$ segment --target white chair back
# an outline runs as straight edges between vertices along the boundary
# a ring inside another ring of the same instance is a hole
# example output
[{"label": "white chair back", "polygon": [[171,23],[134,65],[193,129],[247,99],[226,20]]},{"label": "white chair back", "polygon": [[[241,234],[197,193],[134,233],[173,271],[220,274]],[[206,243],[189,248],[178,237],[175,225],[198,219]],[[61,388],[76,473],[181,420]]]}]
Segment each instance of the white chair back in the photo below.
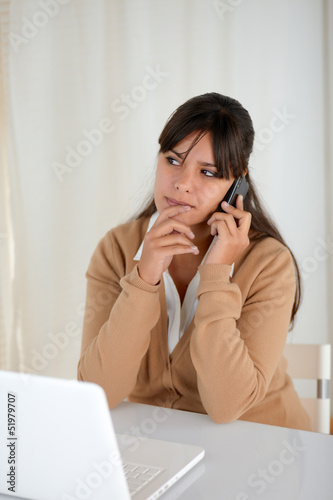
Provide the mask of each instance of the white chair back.
[{"label": "white chair back", "polygon": [[287,371],[291,378],[297,382],[297,379],[317,380],[316,397],[300,397],[301,401],[310,418],[313,431],[328,434],[330,433],[330,405],[329,384],[331,377],[331,344],[316,345],[304,344],[286,344],[284,351],[284,355],[288,362],[288,366]]}]

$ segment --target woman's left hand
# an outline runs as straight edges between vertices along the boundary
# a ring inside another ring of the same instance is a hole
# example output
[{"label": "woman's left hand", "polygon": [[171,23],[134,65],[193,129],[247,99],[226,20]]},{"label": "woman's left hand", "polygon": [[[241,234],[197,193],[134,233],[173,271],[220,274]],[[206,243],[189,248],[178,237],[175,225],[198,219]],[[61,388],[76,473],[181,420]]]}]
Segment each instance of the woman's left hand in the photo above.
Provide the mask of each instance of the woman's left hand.
[{"label": "woman's left hand", "polygon": [[251,224],[251,214],[243,210],[243,197],[239,195],[236,201],[236,208],[223,201],[222,208],[227,213],[219,212],[215,212],[207,222],[211,229],[211,235],[217,235],[217,239],[206,257],[205,264],[222,264],[231,265],[249,244],[249,239],[248,234]]}]

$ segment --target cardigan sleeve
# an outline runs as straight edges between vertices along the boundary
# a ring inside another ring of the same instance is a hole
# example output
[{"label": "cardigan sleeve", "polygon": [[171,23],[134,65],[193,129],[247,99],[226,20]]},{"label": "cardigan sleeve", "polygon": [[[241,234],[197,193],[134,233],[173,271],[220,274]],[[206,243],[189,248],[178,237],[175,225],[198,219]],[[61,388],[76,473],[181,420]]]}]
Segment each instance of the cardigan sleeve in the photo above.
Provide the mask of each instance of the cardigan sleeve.
[{"label": "cardigan sleeve", "polygon": [[160,314],[159,291],[159,285],[153,286],[144,282],[138,274],[137,265],[127,275],[123,275],[125,266],[120,250],[112,237],[112,233],[108,233],[99,243],[92,257],[86,274],[87,282],[86,303],[83,328],[80,360],[78,366],[78,379],[97,383],[104,388],[111,408],[115,406],[129,395],[135,384],[141,361],[149,347],[150,337],[150,332],[157,322]]},{"label": "cardigan sleeve", "polygon": [[200,266],[200,283],[198,289],[198,307],[194,318],[195,326],[190,345],[192,361],[196,370],[198,388],[203,405],[213,421],[220,423],[233,421],[238,418],[253,406],[264,398],[283,351],[289,327],[292,308],[295,295],[295,275],[293,262],[289,250],[285,247],[279,247],[279,251],[258,254],[255,263],[256,275],[247,276],[242,279],[251,282],[247,295],[243,298],[238,284],[231,281],[229,275],[230,267],[216,264]]}]

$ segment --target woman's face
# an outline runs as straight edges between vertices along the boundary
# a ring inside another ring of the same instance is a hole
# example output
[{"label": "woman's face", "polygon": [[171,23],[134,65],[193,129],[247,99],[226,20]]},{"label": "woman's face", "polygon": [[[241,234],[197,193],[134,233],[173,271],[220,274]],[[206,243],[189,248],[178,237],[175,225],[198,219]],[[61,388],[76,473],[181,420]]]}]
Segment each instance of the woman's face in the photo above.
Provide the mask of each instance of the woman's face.
[{"label": "woman's face", "polygon": [[188,212],[178,215],[177,219],[181,220],[191,226],[199,224],[209,219],[210,215],[215,212],[234,180],[232,176],[228,179],[217,178],[217,172],[210,134],[205,134],[189,153],[184,162],[185,153],[190,147],[198,133],[194,132],[181,141],[170,151],[159,154],[157,166],[154,193],[155,203],[159,214],[168,207],[178,204],[185,204],[193,207]]}]

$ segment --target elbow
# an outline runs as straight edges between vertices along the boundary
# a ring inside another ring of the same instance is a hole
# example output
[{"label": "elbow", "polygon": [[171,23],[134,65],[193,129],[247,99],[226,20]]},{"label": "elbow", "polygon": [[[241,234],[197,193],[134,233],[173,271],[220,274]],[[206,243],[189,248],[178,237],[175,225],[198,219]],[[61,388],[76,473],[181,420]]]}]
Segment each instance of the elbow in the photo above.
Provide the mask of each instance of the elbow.
[{"label": "elbow", "polygon": [[241,408],[235,407],[231,407],[229,404],[227,408],[225,407],[221,408],[221,405],[211,405],[208,407],[207,405],[205,408],[209,416],[214,423],[221,424],[230,423],[238,419],[244,413]]},{"label": "elbow", "polygon": [[229,392],[228,395],[225,391],[222,397],[202,398],[203,405],[207,413],[214,423],[230,423],[240,418],[255,405],[259,403],[263,400],[267,392],[267,384],[261,379],[256,381],[254,387],[243,387],[238,391]]},{"label": "elbow", "polygon": [[81,364],[81,360],[80,360],[77,367],[77,380],[80,381],[85,381],[86,379],[84,377]]},{"label": "elbow", "polygon": [[93,383],[99,385],[104,390],[108,403],[110,409],[112,409],[128,397],[133,388],[134,384],[131,380],[120,380],[117,374],[108,373],[103,370],[102,362],[92,366],[88,363],[84,355],[83,355],[78,364],[77,371],[77,380],[80,381]]},{"label": "elbow", "polygon": [[210,411],[208,412],[207,412],[212,421],[217,424],[223,424],[230,423],[236,420],[238,418],[233,415],[229,414],[226,414],[222,412],[214,412]]},{"label": "elbow", "polygon": [[[92,380],[92,377],[89,377],[85,366],[85,360],[83,355],[78,362],[77,371],[77,380],[80,381],[94,382],[96,380]],[[89,369],[88,372],[89,374]]]}]

